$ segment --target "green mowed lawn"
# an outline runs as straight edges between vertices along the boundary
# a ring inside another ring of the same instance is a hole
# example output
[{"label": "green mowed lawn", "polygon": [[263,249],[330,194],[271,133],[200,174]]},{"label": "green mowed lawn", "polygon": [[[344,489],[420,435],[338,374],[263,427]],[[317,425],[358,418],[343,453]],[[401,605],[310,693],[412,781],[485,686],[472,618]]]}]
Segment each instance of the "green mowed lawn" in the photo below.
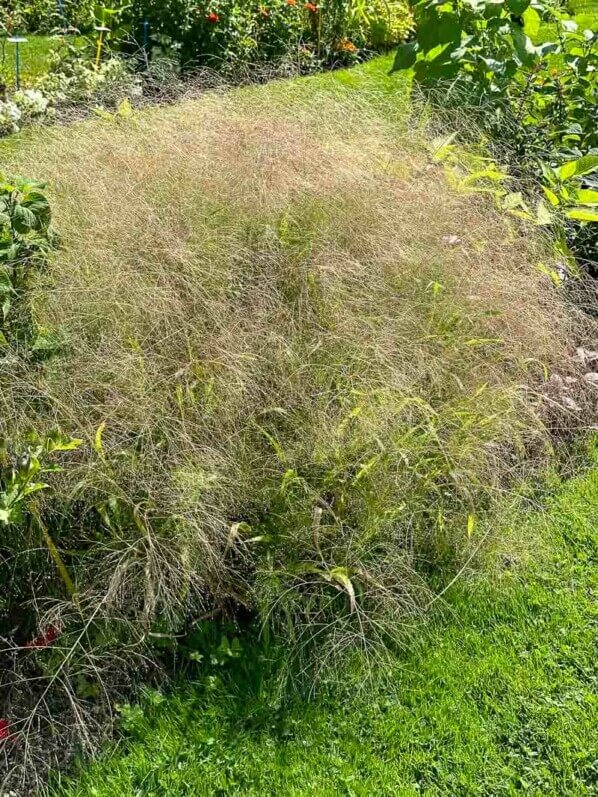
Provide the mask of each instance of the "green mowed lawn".
[{"label": "green mowed lawn", "polygon": [[[26,36],[27,42],[20,45],[20,59],[21,63],[20,72],[23,86],[29,86],[39,77],[47,72],[49,67],[51,52],[66,41],[77,46],[83,46],[87,38],[80,36],[43,36],[34,34]],[[10,89],[15,82],[16,62],[15,45],[4,39],[0,39],[0,74]]]},{"label": "green mowed lawn", "polygon": [[134,709],[127,715],[130,735],[115,751],[83,772],[79,780],[57,790],[68,797],[223,795],[319,795],[387,795],[391,797],[418,795],[587,795],[598,794],[598,670],[596,665],[598,626],[598,468],[563,486],[550,500],[547,511],[515,519],[530,538],[541,537],[551,544],[551,552],[520,574],[507,568],[497,581],[464,582],[452,591],[425,631],[405,654],[397,658],[391,679],[356,696],[353,687],[282,710],[272,687],[256,678],[252,689],[244,679],[185,686],[163,702],[154,695],[144,710]]}]

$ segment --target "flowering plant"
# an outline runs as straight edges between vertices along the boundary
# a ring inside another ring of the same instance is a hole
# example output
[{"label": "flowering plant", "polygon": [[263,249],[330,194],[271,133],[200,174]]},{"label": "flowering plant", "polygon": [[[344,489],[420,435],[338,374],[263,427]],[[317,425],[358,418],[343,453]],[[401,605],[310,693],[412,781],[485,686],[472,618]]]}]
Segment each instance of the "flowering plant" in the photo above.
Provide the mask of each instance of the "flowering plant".
[{"label": "flowering plant", "polygon": [[141,84],[139,76],[135,75],[122,58],[111,57],[104,61],[97,70],[81,51],[72,46],[55,52],[52,56],[49,72],[38,80],[37,87],[53,104],[62,105],[95,102],[99,104],[115,104],[128,97],[138,96],[141,92]]},{"label": "flowering plant", "polygon": [[0,135],[5,135],[16,132],[20,129],[19,123],[21,119],[22,115],[21,111],[15,103],[11,101],[0,101]]},{"label": "flowering plant", "polygon": [[40,91],[33,89],[26,89],[15,92],[13,96],[13,102],[19,109],[23,117],[40,117],[47,113],[49,106],[49,98]]},{"label": "flowering plant", "polygon": [[[148,19],[153,41],[161,45],[167,42],[176,46],[183,69],[206,65],[225,70],[232,66],[293,60],[301,64],[309,64],[309,68],[350,63],[372,49],[391,47],[405,36],[410,27],[410,14],[405,0],[251,0],[241,3],[236,0],[133,0],[124,16],[134,32],[139,20]],[[139,41],[143,34],[138,30]]]}]

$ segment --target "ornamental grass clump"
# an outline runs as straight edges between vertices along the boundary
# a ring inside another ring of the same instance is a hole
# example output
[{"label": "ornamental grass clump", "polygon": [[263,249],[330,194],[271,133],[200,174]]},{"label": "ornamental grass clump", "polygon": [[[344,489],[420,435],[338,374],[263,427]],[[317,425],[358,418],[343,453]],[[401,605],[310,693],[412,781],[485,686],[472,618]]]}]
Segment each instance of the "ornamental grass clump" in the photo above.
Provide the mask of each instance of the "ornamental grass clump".
[{"label": "ornamental grass clump", "polygon": [[332,95],[295,83],[292,90],[254,89],[50,131],[12,157],[14,170],[47,180],[62,242],[31,289],[30,312],[54,346],[43,362],[27,363],[7,351],[0,379],[1,434],[15,453],[33,428],[42,441],[61,429],[60,468],[43,476],[48,485],[25,505],[25,533],[3,530],[2,579],[8,590],[0,619],[10,684],[2,711],[16,734],[70,733],[101,724],[100,702],[146,672],[158,642],[175,650],[200,616],[251,616],[294,651],[314,651],[320,667],[358,648],[370,654],[389,645],[498,527],[499,503],[551,455],[546,425],[545,381],[553,369],[568,372],[571,347],[583,341],[587,329],[537,263],[548,259],[547,246],[481,195],[451,190],[417,132],[401,128],[389,102],[341,89]]}]

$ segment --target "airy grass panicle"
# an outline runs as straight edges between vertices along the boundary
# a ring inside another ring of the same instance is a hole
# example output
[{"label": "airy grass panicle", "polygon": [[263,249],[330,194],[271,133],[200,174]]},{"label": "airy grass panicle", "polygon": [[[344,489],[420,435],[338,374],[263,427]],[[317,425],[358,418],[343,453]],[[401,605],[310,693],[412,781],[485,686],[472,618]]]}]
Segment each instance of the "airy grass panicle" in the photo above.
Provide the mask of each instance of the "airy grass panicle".
[{"label": "airy grass panicle", "polygon": [[[77,591],[76,604],[43,579],[32,579],[30,597],[40,614],[64,629],[64,646],[73,653],[59,669],[58,686],[76,666],[89,678],[143,648],[153,632],[175,633],[200,612],[247,609],[300,650],[317,646],[319,666],[325,666],[356,645],[368,652],[383,648],[431,597],[430,571],[443,562],[450,578],[482,541],[497,503],[549,455],[543,382],[552,368],[567,371],[570,351],[585,334],[576,313],[537,265],[548,257],[546,245],[492,206],[483,195],[451,191],[418,130],[401,131],[381,96],[303,91],[298,83],[292,91],[253,89],[152,110],[127,118],[46,130],[43,141],[24,145],[11,168],[47,181],[62,242],[32,299],[37,323],[60,337],[60,352],[39,371],[16,366],[0,380],[0,411],[4,433],[18,439],[28,428],[60,430],[85,442],[52,480],[52,492],[39,497],[37,509],[52,526]],[[101,622],[118,632],[90,633]]]}]

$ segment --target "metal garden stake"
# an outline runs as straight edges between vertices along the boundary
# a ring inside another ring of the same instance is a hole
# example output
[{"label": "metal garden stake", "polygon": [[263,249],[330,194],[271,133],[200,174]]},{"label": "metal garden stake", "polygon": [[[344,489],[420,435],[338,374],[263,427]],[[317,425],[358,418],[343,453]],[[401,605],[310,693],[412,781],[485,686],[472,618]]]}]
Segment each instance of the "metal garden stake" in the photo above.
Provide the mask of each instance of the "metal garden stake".
[{"label": "metal garden stake", "polygon": [[10,37],[6,40],[15,45],[15,56],[16,78],[16,86],[17,92],[20,88],[20,44],[27,43],[28,39],[24,37],[14,36],[16,37]]}]

